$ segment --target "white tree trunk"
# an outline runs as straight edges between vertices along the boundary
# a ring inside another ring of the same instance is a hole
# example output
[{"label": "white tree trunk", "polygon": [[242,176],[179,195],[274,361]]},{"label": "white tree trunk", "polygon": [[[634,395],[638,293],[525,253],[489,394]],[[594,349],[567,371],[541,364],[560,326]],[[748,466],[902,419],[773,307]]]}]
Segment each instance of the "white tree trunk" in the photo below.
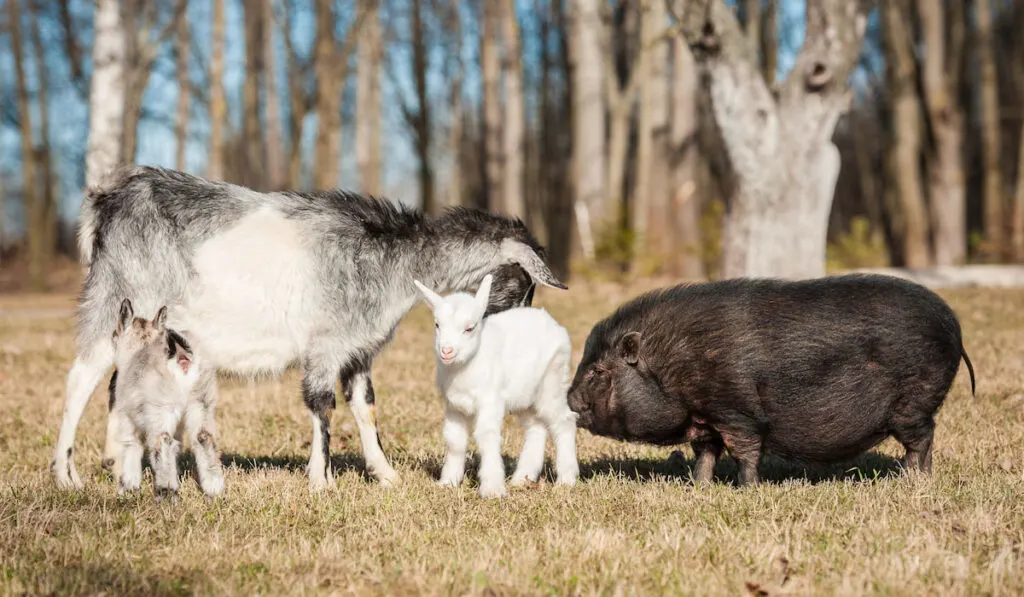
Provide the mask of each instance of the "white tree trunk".
[{"label": "white tree trunk", "polygon": [[720,0],[691,0],[683,5],[684,33],[708,74],[713,113],[724,140],[727,154],[737,179],[737,189],[730,201],[725,223],[722,272],[724,278],[746,276],[800,279],[824,275],[827,224],[840,164],[838,149],[830,142],[837,120],[849,105],[848,78],[858,59],[866,21],[856,2],[837,0],[808,0],[805,43],[776,100],[765,85],[753,50],[743,35],[732,11]]},{"label": "white tree trunk", "polygon": [[380,74],[382,54],[382,42],[378,0],[361,0],[364,21],[359,31],[357,73],[355,139],[356,158],[362,190],[371,195],[381,194],[381,157],[380,153],[381,119],[381,105]]},{"label": "white tree trunk", "polygon": [[677,36],[673,41],[673,64],[672,107],[669,151],[672,189],[670,213],[675,215],[669,225],[675,228],[667,237],[679,236],[674,243],[667,246],[675,248],[673,273],[691,279],[704,277],[706,273],[701,255],[702,240],[700,222],[702,204],[697,181],[697,151],[698,117],[697,100],[698,87],[697,66],[684,39]]},{"label": "white tree trunk", "polygon": [[602,25],[598,3],[591,0],[571,0],[571,50],[573,67],[572,78],[574,108],[573,139],[573,159],[574,199],[577,225],[585,258],[589,261],[594,259],[595,253],[593,229],[602,224],[606,216],[606,206],[605,111],[602,49],[601,36]]},{"label": "white tree trunk", "polygon": [[86,185],[91,186],[96,184],[122,161],[120,151],[123,129],[123,120],[125,104],[125,39],[118,0],[96,0],[94,19],[93,72],[90,91],[90,115],[88,145],[86,160]]}]

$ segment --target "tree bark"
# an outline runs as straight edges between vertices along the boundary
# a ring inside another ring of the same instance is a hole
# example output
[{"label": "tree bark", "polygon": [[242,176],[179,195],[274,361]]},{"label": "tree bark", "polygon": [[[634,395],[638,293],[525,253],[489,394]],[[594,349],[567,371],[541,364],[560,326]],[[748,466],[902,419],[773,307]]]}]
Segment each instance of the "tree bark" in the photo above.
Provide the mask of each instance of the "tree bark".
[{"label": "tree bark", "polygon": [[[650,115],[650,132],[652,147],[648,160],[650,165],[645,169],[648,180],[645,184],[649,198],[648,225],[648,241],[640,249],[652,253],[665,263],[666,269],[671,270],[676,251],[677,232],[671,224],[673,220],[671,166],[672,142],[671,131],[672,123],[670,102],[673,88],[672,84],[673,72],[671,58],[673,46],[672,37],[658,41],[650,50],[649,70],[644,102]],[[665,2],[652,2],[649,6],[651,25],[650,30],[652,35],[661,35],[668,23]]]},{"label": "tree bark", "polygon": [[381,153],[380,149],[381,123],[381,100],[380,73],[383,51],[378,0],[360,0],[365,21],[359,32],[356,101],[355,144],[356,160],[363,192],[373,195],[381,194]]},{"label": "tree bark", "polygon": [[419,180],[421,192],[421,209],[427,213],[435,213],[437,209],[435,202],[433,166],[430,159],[431,139],[431,120],[430,103],[427,94],[427,59],[428,48],[424,21],[422,0],[412,0],[412,26],[413,74],[418,106],[417,112],[415,116],[416,144],[419,166]]},{"label": "tree bark", "polygon": [[462,146],[464,110],[463,105],[463,87],[465,75],[465,64],[461,54],[462,44],[462,18],[459,10],[460,0],[449,0],[449,13],[452,45],[451,56],[456,63],[455,72],[451,80],[450,96],[451,106],[451,120],[449,130],[449,149],[452,155],[449,187],[446,203],[450,206],[462,206],[464,202],[463,197]]},{"label": "tree bark", "polygon": [[503,127],[503,148],[504,166],[502,174],[504,210],[508,215],[526,220],[526,204],[523,191],[524,157],[524,133],[525,119],[523,95],[520,31],[514,0],[504,0],[503,20],[503,36],[505,45],[504,62],[505,99]]},{"label": "tree bark", "polygon": [[[655,111],[659,108],[654,102],[659,102],[662,108],[666,98],[665,89],[660,83],[665,79],[654,80],[665,75],[661,64],[656,74],[652,72],[651,61],[646,55],[656,51],[651,38],[659,33],[655,28],[661,26],[653,6],[663,6],[664,2],[653,2],[650,6],[640,8],[640,53],[645,56],[638,59],[633,76],[638,78],[638,111],[636,173],[631,206],[631,229],[633,234],[631,266],[635,269],[639,264],[637,258],[648,253],[647,245],[650,231],[651,211],[654,205],[661,202],[653,200],[651,193],[651,173],[654,142]],[[668,41],[658,41],[657,50],[666,45]],[[657,58],[664,58],[664,53],[659,51]],[[663,97],[655,97],[661,91]],[[658,114],[662,119],[664,123],[664,115]]]},{"label": "tree bark", "polygon": [[317,130],[314,160],[314,188],[319,189],[329,189],[338,185],[340,162],[340,112],[342,89],[341,69],[337,61],[334,31],[335,18],[332,0],[315,0],[316,38],[314,49],[317,86],[316,102]]},{"label": "tree bark", "polygon": [[286,174],[284,170],[283,116],[278,85],[278,74],[274,38],[274,25],[273,0],[264,0],[262,17],[263,51],[263,64],[266,113],[266,153],[267,187],[273,190],[279,190],[286,187]]},{"label": "tree bark", "polygon": [[778,0],[767,0],[767,8],[763,15],[763,24],[760,36],[764,80],[771,86],[775,84],[778,56],[778,25],[777,21],[778,9]]},{"label": "tree bark", "polygon": [[284,8],[281,34],[285,45],[290,108],[289,113],[290,136],[289,151],[289,162],[287,176],[287,188],[300,188],[302,184],[302,141],[305,121],[310,109],[310,99],[305,89],[303,82],[308,72],[309,64],[301,61],[293,43],[292,32],[291,7],[287,2]]},{"label": "tree bark", "polygon": [[7,0],[8,22],[15,71],[16,101],[21,145],[22,201],[26,213],[29,263],[29,283],[33,290],[41,290],[45,286],[44,240],[42,232],[44,207],[41,194],[37,187],[36,155],[29,94],[25,69],[24,37],[22,30],[22,11],[21,0]]},{"label": "tree bark", "polygon": [[118,0],[97,0],[94,11],[93,71],[90,88],[90,97],[88,149],[86,159],[86,186],[93,186],[100,182],[102,178],[122,162],[121,143],[123,134],[126,85],[126,41]]},{"label": "tree bark", "polygon": [[[697,181],[697,137],[698,129],[697,98],[698,88],[697,65],[684,39],[677,35],[673,41],[673,71],[671,137],[670,143],[672,194],[670,207],[671,221],[676,233],[665,235],[670,237],[678,235],[671,272],[675,275],[691,279],[705,278],[706,274],[701,254],[702,234],[700,225],[701,211],[701,201]],[[671,247],[671,243],[665,243],[665,247]]]},{"label": "tree bark", "polygon": [[985,235],[988,247],[987,258],[997,260],[1007,249],[1005,230],[1005,212],[1003,202],[1003,182],[1000,162],[1001,154],[998,78],[994,54],[994,41],[992,33],[992,12],[989,0],[974,0],[976,39],[980,66],[981,124],[984,224]]},{"label": "tree bark", "polygon": [[30,233],[36,240],[36,251],[30,252],[30,269],[36,269],[38,286],[42,287],[45,274],[51,264],[56,250],[58,217],[57,210],[57,198],[59,194],[59,179],[57,170],[53,166],[50,128],[48,71],[45,59],[45,51],[40,33],[38,9],[38,5],[30,7],[29,13],[31,20],[31,35],[36,68],[37,92],[36,102],[38,107],[40,142],[35,154],[36,172],[39,179],[35,187],[36,199],[39,203],[36,226]]},{"label": "tree bark", "polygon": [[260,103],[260,79],[263,69],[263,49],[264,37],[262,31],[263,7],[253,1],[244,6],[245,75],[243,87],[243,123],[242,140],[246,156],[246,162],[241,175],[242,184],[258,190],[266,190],[266,162],[264,141],[261,129]]},{"label": "tree bark", "polygon": [[904,264],[912,269],[931,266],[927,209],[924,196],[920,166],[921,144],[922,136],[920,106],[916,83],[917,74],[913,53],[913,40],[910,25],[909,3],[904,0],[883,0],[882,16],[885,39],[887,84],[892,108],[891,127],[893,132],[889,157],[889,165],[901,208],[903,225],[902,235]]},{"label": "tree bark", "polygon": [[807,0],[805,41],[786,80],[781,84],[778,102],[766,86],[756,60],[731,10],[720,0],[691,0],[683,5],[683,31],[707,73],[712,110],[721,133],[737,183],[725,219],[722,273],[727,278],[740,276],[813,277],[824,275],[827,225],[840,164],[839,152],[831,140],[837,120],[849,106],[848,77],[857,63],[866,23],[857,3],[840,0]]},{"label": "tree bark", "polygon": [[945,3],[936,3],[930,0],[917,0],[918,13],[924,50],[922,80],[927,117],[934,141],[928,152],[928,183],[931,208],[936,266],[959,265],[965,263],[967,246],[965,181],[962,162],[963,114],[958,102],[958,76],[964,33],[963,8],[954,6],[947,26]]},{"label": "tree bark", "polygon": [[482,137],[484,161],[484,192],[488,209],[496,212],[503,211],[505,206],[503,176],[504,164],[502,132],[502,112],[499,91],[501,65],[497,45],[501,17],[497,0],[481,3],[483,33],[480,39],[480,56],[483,91],[483,133]]},{"label": "tree bark", "polygon": [[176,31],[175,49],[177,65],[177,76],[178,92],[176,116],[176,141],[177,145],[175,162],[177,170],[185,170],[185,163],[190,101],[190,88],[189,65],[190,44],[189,19],[184,17],[177,20]]},{"label": "tree bark", "polygon": [[612,76],[603,72],[601,33],[602,26],[598,4],[589,0],[571,0],[571,57],[573,97],[573,154],[574,208],[577,227],[585,259],[592,262],[595,256],[594,229],[605,221],[607,192],[606,185],[604,76]]},{"label": "tree bark", "polygon": [[124,122],[122,132],[120,156],[128,163],[133,163],[137,152],[138,128],[141,116],[143,99],[157,56],[159,47],[176,25],[178,19],[184,19],[184,0],[176,0],[169,21],[153,36],[158,24],[158,4],[140,0],[123,0],[121,4],[124,23],[123,27],[125,44],[125,95],[123,115]]},{"label": "tree bark", "polygon": [[225,90],[223,81],[224,71],[225,31],[224,0],[212,0],[212,29],[210,75],[210,143],[209,148],[207,176],[215,180],[220,180],[224,178],[224,133],[227,120],[227,106]]}]

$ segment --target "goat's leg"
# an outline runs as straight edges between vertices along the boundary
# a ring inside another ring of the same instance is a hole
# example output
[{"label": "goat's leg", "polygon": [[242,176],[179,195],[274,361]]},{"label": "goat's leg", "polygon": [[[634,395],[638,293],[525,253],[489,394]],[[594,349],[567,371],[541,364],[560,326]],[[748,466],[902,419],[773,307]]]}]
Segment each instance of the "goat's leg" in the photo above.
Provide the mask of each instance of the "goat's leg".
[{"label": "goat's leg", "polygon": [[217,442],[217,429],[214,414],[218,392],[215,373],[207,370],[197,382],[184,416],[184,430],[188,437],[195,461],[197,478],[201,489],[207,496],[212,498],[222,494],[225,486],[224,475]]},{"label": "goat's leg", "polygon": [[505,486],[505,471],[501,453],[501,426],[504,413],[496,406],[484,406],[477,414],[474,436],[480,456],[479,477],[479,493],[482,498],[495,498],[507,495],[507,490]]},{"label": "goat's leg", "polygon": [[462,413],[450,407],[446,407],[443,434],[446,445],[446,451],[438,483],[442,486],[454,487],[459,485],[463,481],[469,434],[469,419]]},{"label": "goat's leg", "polygon": [[78,354],[68,374],[66,384],[66,395],[61,424],[51,467],[58,486],[64,488],[82,488],[82,483],[73,463],[73,448],[77,427],[90,397],[103,376],[113,364],[113,347],[108,337],[92,343]]},{"label": "goat's leg", "polygon": [[570,360],[568,350],[556,354],[549,366],[539,388],[539,397],[536,408],[538,416],[545,424],[552,436],[555,448],[556,485],[574,485],[579,475],[579,469],[576,446],[577,415],[569,407],[567,402],[570,374]]},{"label": "goat's leg", "polygon": [[520,486],[528,482],[536,482],[543,468],[545,447],[547,436],[547,430],[543,422],[535,416],[533,412],[528,411],[521,414],[518,418],[525,431],[523,447],[515,470],[512,475],[510,483],[513,486]]},{"label": "goat's leg", "polygon": [[166,498],[175,504],[178,500],[179,482],[177,464],[177,458],[180,451],[180,443],[173,436],[173,428],[167,429],[168,426],[161,425],[162,429],[158,432],[146,434],[150,461],[154,474],[154,490],[157,502]]},{"label": "goat's leg", "polygon": [[387,460],[380,443],[375,416],[375,397],[370,374],[370,360],[363,360],[342,368],[340,375],[343,394],[356,422],[359,431],[363,455],[368,473],[372,475],[384,486],[389,486],[398,482],[399,476]]},{"label": "goat's leg", "polygon": [[330,456],[330,438],[331,416],[336,404],[334,388],[335,384],[334,369],[326,367],[314,360],[308,359],[305,364],[302,383],[303,399],[310,413],[313,429],[310,458],[307,467],[311,491],[318,492],[333,484]]},{"label": "goat's leg", "polygon": [[108,384],[108,416],[105,445],[101,464],[101,468],[110,472],[112,476],[115,480],[119,478],[120,472],[121,444],[118,440],[116,419],[113,415],[113,411],[116,403],[116,385],[118,373],[116,368],[115,368]]}]

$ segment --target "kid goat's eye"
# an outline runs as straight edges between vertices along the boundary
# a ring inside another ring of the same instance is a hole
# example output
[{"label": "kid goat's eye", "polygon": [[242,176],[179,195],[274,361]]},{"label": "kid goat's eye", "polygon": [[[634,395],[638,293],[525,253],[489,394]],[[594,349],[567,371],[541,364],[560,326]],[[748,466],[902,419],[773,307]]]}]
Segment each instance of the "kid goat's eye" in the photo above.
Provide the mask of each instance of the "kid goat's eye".
[{"label": "kid goat's eye", "polygon": [[437,322],[435,322],[435,329],[439,329],[439,323]]},{"label": "kid goat's eye", "polygon": [[465,328],[465,333],[470,333],[474,330],[476,326],[474,325],[473,325]]}]

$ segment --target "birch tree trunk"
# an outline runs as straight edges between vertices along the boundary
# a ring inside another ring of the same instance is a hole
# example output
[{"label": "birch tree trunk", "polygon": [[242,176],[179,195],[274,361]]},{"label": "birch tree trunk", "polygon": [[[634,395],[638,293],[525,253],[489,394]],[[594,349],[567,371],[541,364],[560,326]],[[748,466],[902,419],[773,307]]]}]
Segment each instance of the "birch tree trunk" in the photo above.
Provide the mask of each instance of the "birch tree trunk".
[{"label": "birch tree trunk", "polygon": [[504,0],[503,20],[503,36],[505,45],[504,62],[505,101],[503,127],[503,148],[504,166],[502,174],[504,210],[506,214],[526,220],[526,204],[523,191],[524,157],[524,135],[525,117],[523,95],[520,33],[514,0]]},{"label": "birch tree trunk", "polygon": [[223,80],[224,72],[225,32],[224,0],[212,0],[212,29],[210,75],[210,137],[207,161],[207,176],[215,180],[220,180],[224,178],[224,132],[227,119],[227,106],[225,90]]},{"label": "birch tree trunk", "polygon": [[497,44],[500,27],[500,14],[498,0],[492,0],[481,4],[483,32],[480,39],[480,56],[483,91],[483,133],[482,138],[484,162],[484,189],[488,209],[496,212],[503,211],[505,204],[504,197],[503,168],[504,162],[502,132],[502,112],[499,91],[499,84],[501,67]]},{"label": "birch tree trunk", "polygon": [[573,154],[574,210],[583,253],[587,261],[593,261],[595,255],[594,228],[604,222],[606,215],[606,188],[604,79],[601,38],[602,26],[598,4],[590,0],[571,0],[570,31],[573,98]]},{"label": "birch tree trunk", "polygon": [[253,2],[244,5],[245,75],[243,87],[243,134],[242,139],[246,155],[246,164],[242,173],[242,184],[258,190],[266,190],[266,162],[264,142],[260,124],[260,79],[263,68],[263,41],[262,25],[263,7]]},{"label": "birch tree trunk", "polygon": [[88,148],[86,158],[86,185],[91,186],[96,184],[122,161],[121,146],[123,134],[126,84],[125,75],[125,37],[118,0],[96,0],[94,13],[93,71],[90,88],[90,98]]},{"label": "birch tree trunk", "polygon": [[981,80],[981,119],[984,229],[989,251],[989,258],[995,260],[1002,256],[1007,247],[1005,231],[1005,212],[1003,204],[1003,183],[1000,161],[1000,123],[997,70],[994,55],[994,43],[992,31],[992,12],[989,0],[974,0],[976,39]]},{"label": "birch tree trunk", "polygon": [[178,93],[176,115],[176,141],[177,145],[175,162],[177,170],[185,170],[185,164],[190,100],[191,93],[189,71],[190,39],[188,19],[183,17],[177,20],[175,45]]},{"label": "birch tree trunk", "polygon": [[371,195],[381,194],[381,160],[380,147],[381,125],[381,102],[380,73],[383,51],[378,0],[361,0],[362,10],[365,20],[359,32],[356,101],[355,144],[356,159],[362,190]]},{"label": "birch tree trunk", "polygon": [[683,37],[676,36],[673,41],[673,77],[670,143],[672,195],[670,209],[674,216],[671,221],[679,238],[673,264],[673,274],[692,279],[699,279],[706,276],[704,265],[700,252],[702,241],[700,222],[701,214],[701,198],[698,191],[697,176],[697,136],[698,132],[697,109],[698,77],[697,66]]},{"label": "birch tree trunk", "polygon": [[722,0],[690,0],[683,5],[683,31],[707,74],[712,107],[737,182],[725,219],[722,277],[744,276],[772,276],[786,278],[814,277],[824,275],[827,225],[840,165],[839,151],[831,141],[837,120],[849,106],[848,78],[856,64],[867,22],[857,3],[840,0],[807,0],[805,41],[776,101],[765,84],[755,57],[732,12]]},{"label": "birch tree trunk", "polygon": [[928,184],[932,219],[935,255],[935,264],[940,266],[959,265],[965,263],[967,246],[965,181],[961,155],[963,136],[963,114],[958,102],[960,58],[964,37],[963,7],[953,3],[947,24],[945,4],[926,0],[917,0],[917,11],[920,22],[924,53],[922,79],[925,104],[930,128],[934,136],[934,143],[928,154]]},{"label": "birch tree trunk", "polygon": [[279,190],[285,188],[286,173],[284,169],[283,114],[278,85],[278,76],[275,46],[273,0],[264,0],[262,18],[264,83],[266,111],[266,151],[267,185],[271,190]]},{"label": "birch tree trunk", "polygon": [[913,42],[910,21],[909,4],[903,0],[884,0],[881,8],[885,39],[887,86],[892,108],[891,123],[893,134],[889,157],[889,165],[901,209],[903,225],[902,235],[904,264],[911,268],[923,268],[931,265],[927,209],[924,196],[920,166],[921,144],[922,136],[920,106],[916,83],[916,67],[913,55]]},{"label": "birch tree trunk", "polygon": [[316,38],[314,48],[317,85],[316,103],[317,127],[314,161],[314,188],[319,189],[329,189],[338,185],[340,161],[340,112],[342,88],[342,80],[340,76],[340,66],[337,61],[334,31],[335,18],[332,0],[316,0],[315,8],[316,28]]}]

